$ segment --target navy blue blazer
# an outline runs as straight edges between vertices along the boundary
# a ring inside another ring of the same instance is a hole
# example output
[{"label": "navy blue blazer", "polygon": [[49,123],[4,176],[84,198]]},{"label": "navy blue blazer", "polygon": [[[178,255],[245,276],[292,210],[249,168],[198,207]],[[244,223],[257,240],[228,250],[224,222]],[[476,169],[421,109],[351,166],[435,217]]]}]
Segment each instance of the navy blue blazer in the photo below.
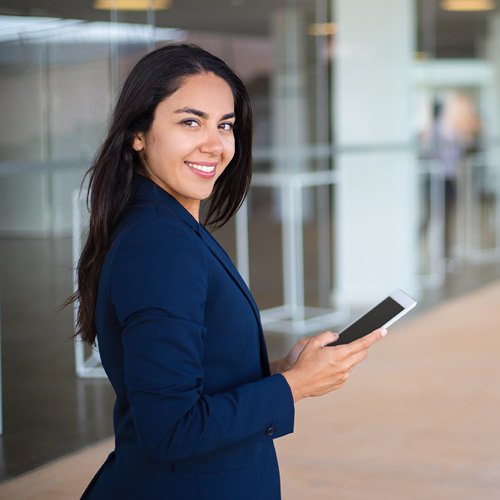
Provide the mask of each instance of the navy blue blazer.
[{"label": "navy blue blazer", "polygon": [[290,389],[282,374],[271,375],[258,309],[247,287],[227,255],[211,235],[170,195],[147,178],[135,176],[135,191],[130,208],[118,226],[101,272],[96,309],[97,338],[102,362],[116,394],[114,413],[115,448],[89,485],[83,499],[240,500],[271,500],[280,498],[279,475],[273,440],[293,431],[294,405]]}]

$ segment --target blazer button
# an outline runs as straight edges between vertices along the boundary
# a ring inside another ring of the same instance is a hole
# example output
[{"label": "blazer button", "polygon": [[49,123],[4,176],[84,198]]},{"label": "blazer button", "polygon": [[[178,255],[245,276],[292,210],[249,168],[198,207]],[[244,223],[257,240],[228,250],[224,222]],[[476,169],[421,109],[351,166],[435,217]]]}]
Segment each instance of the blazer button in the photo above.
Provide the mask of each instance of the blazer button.
[{"label": "blazer button", "polygon": [[265,434],[268,436],[273,436],[275,433],[275,428],[272,426],[270,426],[266,429]]}]

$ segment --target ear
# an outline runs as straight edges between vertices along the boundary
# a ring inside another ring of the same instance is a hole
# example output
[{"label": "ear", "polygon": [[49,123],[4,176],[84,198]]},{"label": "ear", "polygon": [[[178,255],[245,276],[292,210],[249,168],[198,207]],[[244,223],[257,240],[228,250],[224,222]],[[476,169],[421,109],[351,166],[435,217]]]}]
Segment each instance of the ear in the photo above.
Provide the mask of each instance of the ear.
[{"label": "ear", "polygon": [[132,142],[132,147],[135,151],[139,152],[143,150],[145,141],[144,138],[144,133],[142,132],[138,132],[134,134]]}]

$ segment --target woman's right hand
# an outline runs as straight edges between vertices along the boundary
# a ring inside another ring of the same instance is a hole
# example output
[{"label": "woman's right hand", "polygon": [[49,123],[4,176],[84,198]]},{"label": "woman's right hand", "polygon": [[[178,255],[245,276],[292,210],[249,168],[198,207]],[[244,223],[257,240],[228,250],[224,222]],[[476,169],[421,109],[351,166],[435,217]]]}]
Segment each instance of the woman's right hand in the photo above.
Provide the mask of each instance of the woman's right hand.
[{"label": "woman's right hand", "polygon": [[368,350],[372,345],[382,339],[388,331],[384,329],[379,329],[361,338],[348,344],[330,347],[326,345],[337,340],[338,335],[328,331],[311,338],[302,351],[293,367],[282,373],[289,385],[295,402],[307,397],[320,396],[342,387],[348,378],[351,371],[357,364],[366,359]]}]

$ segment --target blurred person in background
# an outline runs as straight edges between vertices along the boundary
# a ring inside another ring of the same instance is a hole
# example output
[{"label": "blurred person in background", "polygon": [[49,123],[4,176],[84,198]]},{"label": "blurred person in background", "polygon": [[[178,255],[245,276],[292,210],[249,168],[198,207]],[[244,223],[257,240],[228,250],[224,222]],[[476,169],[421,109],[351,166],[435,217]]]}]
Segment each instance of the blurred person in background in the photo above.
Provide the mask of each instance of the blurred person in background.
[{"label": "blurred person in background", "polygon": [[479,116],[470,97],[466,93],[452,92],[444,100],[436,99],[432,105],[432,119],[428,129],[421,135],[423,158],[436,160],[444,178],[444,255],[453,268],[453,260],[452,247],[456,240],[455,232],[457,212],[457,180],[459,176],[464,162],[468,155],[477,151],[479,136],[481,128]]}]

